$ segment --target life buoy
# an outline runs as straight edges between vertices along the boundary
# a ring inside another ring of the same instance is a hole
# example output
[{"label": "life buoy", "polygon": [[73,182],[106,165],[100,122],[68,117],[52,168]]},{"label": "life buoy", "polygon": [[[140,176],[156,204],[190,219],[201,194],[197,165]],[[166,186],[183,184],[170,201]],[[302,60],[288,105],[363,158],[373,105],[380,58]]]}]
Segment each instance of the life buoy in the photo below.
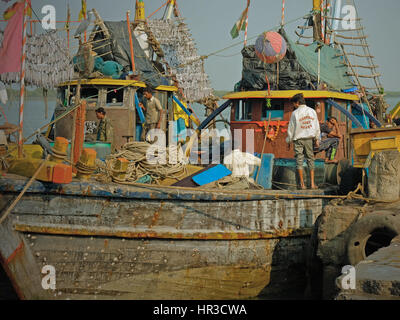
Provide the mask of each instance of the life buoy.
[{"label": "life buoy", "polygon": [[378,249],[389,245],[392,239],[400,235],[400,213],[394,212],[385,212],[378,213],[372,213],[362,218],[348,229],[347,252],[347,263],[354,266],[358,263],[366,258],[370,254]]}]

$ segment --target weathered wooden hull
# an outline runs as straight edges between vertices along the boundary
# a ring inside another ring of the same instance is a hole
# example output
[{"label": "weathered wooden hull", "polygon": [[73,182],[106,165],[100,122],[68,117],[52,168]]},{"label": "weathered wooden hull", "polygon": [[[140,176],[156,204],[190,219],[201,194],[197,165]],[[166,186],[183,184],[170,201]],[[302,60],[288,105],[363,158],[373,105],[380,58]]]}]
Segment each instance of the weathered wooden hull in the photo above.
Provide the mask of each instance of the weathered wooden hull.
[{"label": "weathered wooden hull", "polygon": [[[57,185],[35,182],[0,227],[0,257],[2,265],[20,298],[29,299],[243,299],[257,296],[262,290],[268,293],[269,284],[275,289],[280,286],[289,286],[293,270],[300,270],[305,261],[305,250],[315,220],[322,211],[323,199],[316,198],[277,199],[269,192],[234,192],[139,185],[131,186],[75,181],[67,185]],[[0,180],[0,210],[4,210],[22,189],[27,179],[14,176],[6,176]],[[56,290],[45,290],[42,286],[42,268],[46,265],[54,266],[56,273]]]}]

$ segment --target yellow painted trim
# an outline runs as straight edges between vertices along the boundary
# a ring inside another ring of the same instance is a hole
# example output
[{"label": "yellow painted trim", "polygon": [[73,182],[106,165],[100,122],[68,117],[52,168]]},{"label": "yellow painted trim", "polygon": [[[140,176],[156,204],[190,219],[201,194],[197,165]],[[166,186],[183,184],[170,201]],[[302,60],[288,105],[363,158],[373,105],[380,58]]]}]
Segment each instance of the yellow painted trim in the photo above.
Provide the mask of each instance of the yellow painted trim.
[{"label": "yellow painted trim", "polygon": [[[141,87],[145,88],[147,86],[144,82],[133,80],[111,79],[85,79],[81,80],[81,85],[93,85],[116,86],[130,86]],[[156,88],[156,90],[169,91],[175,91],[179,90],[176,87],[172,86],[161,85]],[[61,87],[70,85],[74,86],[78,84],[78,80],[73,80],[71,81],[62,83],[58,86]]]},{"label": "yellow painted trim", "polygon": [[175,92],[179,90],[176,87],[172,86],[161,85],[157,87],[156,86],[156,90],[168,91]]},{"label": "yellow painted trim", "polygon": [[358,96],[356,95],[337,92],[327,91],[322,91],[300,90],[282,90],[278,91],[270,91],[271,95],[269,97],[267,91],[248,91],[229,93],[222,98],[227,99],[237,99],[260,98],[284,98],[288,99],[292,98],[295,94],[302,93],[305,98],[333,98],[345,100],[351,100],[355,101],[359,100]]},{"label": "yellow painted trim", "polygon": [[390,116],[392,121],[397,115],[400,111],[400,102],[390,111]]}]

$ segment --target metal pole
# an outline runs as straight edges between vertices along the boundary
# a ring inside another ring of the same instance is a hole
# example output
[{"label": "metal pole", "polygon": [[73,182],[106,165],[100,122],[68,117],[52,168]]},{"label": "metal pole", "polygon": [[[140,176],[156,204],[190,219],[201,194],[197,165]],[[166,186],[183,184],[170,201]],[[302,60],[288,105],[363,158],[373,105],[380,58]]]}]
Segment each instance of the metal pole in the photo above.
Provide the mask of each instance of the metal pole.
[{"label": "metal pole", "polygon": [[26,0],[24,1],[23,24],[23,34],[21,62],[20,79],[20,101],[19,124],[19,128],[18,151],[18,157],[22,159],[23,153],[23,116],[24,106],[25,84],[25,74],[26,52],[27,28],[27,17],[28,3]]},{"label": "metal pole", "polygon": [[[88,41],[87,40],[87,33],[85,30],[84,35],[84,42]],[[87,16],[86,12],[84,12],[84,18],[86,21]]]},{"label": "metal pole", "polygon": [[244,46],[248,45],[247,44],[247,39],[248,23],[248,13],[247,13],[245,25],[245,33],[244,42]]},{"label": "metal pole", "polygon": [[248,45],[247,44],[247,40],[248,28],[248,11],[250,3],[250,0],[247,1],[246,13],[245,30],[244,42],[244,46]]},{"label": "metal pole", "polygon": [[130,46],[131,60],[132,70],[134,73],[135,69],[135,64],[134,60],[135,60],[134,56],[133,43],[132,37],[131,26],[129,17],[130,13],[130,10],[128,10],[126,16],[127,14],[127,24],[129,36]]},{"label": "metal pole", "polygon": [[321,66],[321,46],[318,46],[318,81],[317,85],[319,86],[320,82],[320,78]]}]

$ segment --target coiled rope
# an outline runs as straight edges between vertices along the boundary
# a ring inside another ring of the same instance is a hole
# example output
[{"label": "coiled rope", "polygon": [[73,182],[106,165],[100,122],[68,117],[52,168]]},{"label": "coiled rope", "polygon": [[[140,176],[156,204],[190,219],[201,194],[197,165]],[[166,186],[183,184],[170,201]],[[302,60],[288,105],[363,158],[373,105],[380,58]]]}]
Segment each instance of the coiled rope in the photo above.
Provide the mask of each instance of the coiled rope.
[{"label": "coiled rope", "polygon": [[[166,164],[159,161],[149,161],[148,156],[149,149],[152,145],[146,142],[134,141],[125,144],[120,151],[109,156],[107,160],[103,164],[97,163],[100,172],[96,179],[100,181],[111,181],[122,184],[133,184],[143,177],[148,176],[157,184],[162,180],[168,178],[177,179],[181,179],[187,175],[187,171],[184,159],[183,152],[180,147],[174,146],[170,146],[167,148],[159,146],[155,149],[154,156],[166,160]],[[116,169],[116,162],[121,158],[130,161],[126,171]],[[172,163],[170,154],[174,154],[177,163]],[[116,174],[126,173],[123,179],[120,174],[116,178]]]}]

